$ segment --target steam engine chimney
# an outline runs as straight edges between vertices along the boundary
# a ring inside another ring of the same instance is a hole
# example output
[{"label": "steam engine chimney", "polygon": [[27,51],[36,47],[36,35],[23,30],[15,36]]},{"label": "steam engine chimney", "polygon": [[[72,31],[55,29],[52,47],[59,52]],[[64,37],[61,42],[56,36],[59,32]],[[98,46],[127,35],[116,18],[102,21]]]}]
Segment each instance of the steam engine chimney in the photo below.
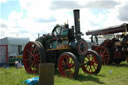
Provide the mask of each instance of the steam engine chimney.
[{"label": "steam engine chimney", "polygon": [[75,28],[76,36],[77,38],[81,38],[80,25],[80,17],[79,12],[80,10],[79,9],[75,9],[74,12],[74,18]]}]

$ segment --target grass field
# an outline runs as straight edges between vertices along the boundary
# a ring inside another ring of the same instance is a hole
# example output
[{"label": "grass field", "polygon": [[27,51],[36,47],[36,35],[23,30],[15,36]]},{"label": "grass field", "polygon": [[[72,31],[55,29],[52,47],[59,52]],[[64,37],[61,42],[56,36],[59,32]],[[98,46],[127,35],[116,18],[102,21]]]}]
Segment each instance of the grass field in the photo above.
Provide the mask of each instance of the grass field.
[{"label": "grass field", "polygon": [[[54,77],[55,79],[55,85],[128,85],[128,64],[124,64],[124,63],[122,64],[117,66],[115,65],[107,66],[103,66],[100,73],[97,75],[93,75],[85,74],[80,68],[80,71],[78,77],[75,79],[64,78],[60,76],[57,74],[56,73]],[[14,67],[10,67],[8,68],[0,68],[0,85],[27,85],[22,83],[26,80],[26,79],[38,76],[39,75],[35,75],[27,74],[24,69],[25,68],[17,69]]]}]

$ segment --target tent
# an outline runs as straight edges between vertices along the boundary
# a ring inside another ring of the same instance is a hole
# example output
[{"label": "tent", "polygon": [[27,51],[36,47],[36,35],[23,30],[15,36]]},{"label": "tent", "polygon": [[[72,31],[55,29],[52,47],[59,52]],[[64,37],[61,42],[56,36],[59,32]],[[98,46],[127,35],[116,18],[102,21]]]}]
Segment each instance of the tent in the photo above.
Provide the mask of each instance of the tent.
[{"label": "tent", "polygon": [[7,37],[0,39],[0,64],[9,63],[14,63],[17,59],[21,59],[22,58],[22,54],[24,47],[25,46],[28,41],[29,43],[29,38],[24,38],[10,37]]}]

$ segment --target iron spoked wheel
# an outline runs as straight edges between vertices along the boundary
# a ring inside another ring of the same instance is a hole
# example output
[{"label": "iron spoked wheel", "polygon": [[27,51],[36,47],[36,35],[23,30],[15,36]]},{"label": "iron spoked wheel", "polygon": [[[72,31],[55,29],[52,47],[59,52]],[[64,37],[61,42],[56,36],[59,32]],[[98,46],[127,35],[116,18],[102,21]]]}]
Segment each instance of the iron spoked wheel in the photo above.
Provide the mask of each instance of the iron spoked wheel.
[{"label": "iron spoked wheel", "polygon": [[98,74],[100,72],[102,63],[101,57],[94,51],[88,51],[86,55],[84,57],[83,66],[82,64],[82,69],[85,73],[94,74]]},{"label": "iron spoked wheel", "polygon": [[24,49],[23,56],[23,61],[25,69],[28,73],[36,74],[39,73],[39,66],[41,53],[40,52],[41,47],[39,46],[40,45],[35,42],[30,41],[32,42],[28,42],[25,47]]},{"label": "iron spoked wheel", "polygon": [[98,46],[95,50],[102,58],[102,64],[109,64],[110,60],[110,54],[107,48],[106,48],[102,46]]},{"label": "iron spoked wheel", "polygon": [[76,47],[77,52],[80,56],[81,54],[82,56],[86,54],[88,50],[88,46],[87,42],[83,39],[79,39],[81,40],[78,40]]},{"label": "iron spoked wheel", "polygon": [[61,54],[58,61],[58,65],[59,73],[62,75],[60,76],[66,77],[73,78],[77,76],[79,71],[79,68],[77,59],[75,55],[70,52],[66,52],[62,54]]}]

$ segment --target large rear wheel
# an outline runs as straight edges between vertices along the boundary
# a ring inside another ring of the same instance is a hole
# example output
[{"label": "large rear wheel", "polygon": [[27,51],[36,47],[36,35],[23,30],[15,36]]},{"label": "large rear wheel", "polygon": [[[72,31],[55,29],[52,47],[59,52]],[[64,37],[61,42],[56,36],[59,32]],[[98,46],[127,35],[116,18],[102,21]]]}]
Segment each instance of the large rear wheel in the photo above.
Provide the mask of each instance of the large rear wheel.
[{"label": "large rear wheel", "polygon": [[61,75],[61,76],[65,77],[69,77],[72,78],[77,76],[79,71],[79,69],[78,62],[76,57],[73,53],[69,52],[64,52],[66,53],[62,53],[59,58],[58,62],[58,66],[59,72]]},{"label": "large rear wheel", "polygon": [[100,72],[102,63],[101,58],[95,51],[88,51],[86,55],[85,55],[83,59],[84,59],[83,62],[82,69],[85,73],[94,74],[98,74]]},{"label": "large rear wheel", "polygon": [[23,56],[23,61],[25,69],[28,73],[36,74],[39,73],[39,66],[41,54],[41,52],[40,52],[42,48],[41,47],[37,42],[31,42],[33,41],[29,42],[28,42],[25,47],[24,49]]}]

